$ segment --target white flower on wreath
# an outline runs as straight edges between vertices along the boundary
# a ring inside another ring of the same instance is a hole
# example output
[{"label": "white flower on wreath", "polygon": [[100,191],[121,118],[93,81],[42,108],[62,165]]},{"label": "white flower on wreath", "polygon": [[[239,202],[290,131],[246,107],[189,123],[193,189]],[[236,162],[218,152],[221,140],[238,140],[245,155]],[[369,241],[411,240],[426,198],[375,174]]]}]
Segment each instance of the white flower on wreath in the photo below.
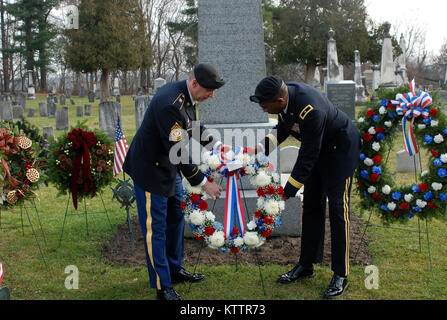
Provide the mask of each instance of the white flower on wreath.
[{"label": "white flower on wreath", "polygon": [[375,141],[372,145],[372,149],[377,152],[380,150],[380,143],[376,142]]},{"label": "white flower on wreath", "polygon": [[417,201],[416,199],[416,205],[421,208],[425,208],[427,204],[428,203],[422,200],[418,199]]},{"label": "white flower on wreath", "polygon": [[447,163],[447,154],[442,154],[440,157],[440,158],[443,163]]},{"label": "white flower on wreath", "polygon": [[434,138],[434,142],[438,144],[442,143],[444,140],[443,136],[440,134],[436,135]]},{"label": "white flower on wreath", "polygon": [[426,170],[421,173],[421,177],[423,177],[427,175],[429,173],[428,170]]},{"label": "white flower on wreath", "polygon": [[252,157],[250,155],[242,153],[239,153],[235,158],[241,163],[243,167],[247,167],[251,162],[252,161]]},{"label": "white flower on wreath", "polygon": [[282,200],[280,200],[279,203],[279,207],[280,211],[283,211],[285,208],[285,202]]},{"label": "white flower on wreath", "polygon": [[217,155],[212,155],[208,158],[208,162],[207,163],[209,167],[213,170],[216,170],[221,164],[221,163]]},{"label": "white flower on wreath", "polygon": [[265,187],[271,183],[272,177],[267,174],[264,170],[259,170],[257,175],[255,178],[255,184],[260,187]]},{"label": "white flower on wreath", "polygon": [[215,215],[210,211],[206,211],[205,214],[206,220],[208,220],[212,222],[216,221],[215,220]]},{"label": "white flower on wreath", "polygon": [[376,192],[377,189],[375,188],[377,187],[371,186],[368,188],[368,193],[372,194]]},{"label": "white flower on wreath", "polygon": [[382,115],[387,113],[387,108],[386,108],[383,106],[379,108],[379,113]]},{"label": "white flower on wreath", "polygon": [[194,193],[197,194],[204,194],[204,192],[201,186],[200,185],[196,186],[192,186],[186,178],[184,178],[182,182],[183,185],[186,192],[190,194]]},{"label": "white flower on wreath", "polygon": [[357,120],[357,123],[363,123],[365,120],[365,118],[361,117]]},{"label": "white flower on wreath", "polygon": [[382,193],[387,194],[385,195],[389,195],[391,192],[391,187],[389,185],[385,185],[382,189]]},{"label": "white flower on wreath", "polygon": [[244,243],[244,239],[241,237],[236,237],[238,238],[234,239],[234,245],[237,247],[242,247]]},{"label": "white flower on wreath", "polygon": [[431,120],[431,126],[433,127],[437,127],[439,123],[439,121],[435,120]]},{"label": "white flower on wreath", "polygon": [[214,232],[208,239],[209,242],[211,246],[215,248],[219,248],[223,246],[225,242],[224,232],[222,231],[216,231],[218,232]]},{"label": "white flower on wreath", "polygon": [[259,197],[257,200],[257,208],[263,208],[264,204],[264,199],[263,197]]},{"label": "white flower on wreath", "polygon": [[194,210],[190,215],[190,222],[194,225],[198,226],[202,225],[205,221],[205,214],[204,214],[199,210]]},{"label": "white flower on wreath", "polygon": [[247,225],[248,230],[250,230],[251,231],[256,229],[257,225],[255,221],[250,221]]},{"label": "white flower on wreath", "polygon": [[245,244],[251,247],[259,247],[263,242],[260,238],[257,232],[246,232],[246,233],[243,239]]},{"label": "white flower on wreath", "polygon": [[424,124],[418,124],[418,129],[422,130],[426,128],[426,125]]},{"label": "white flower on wreath", "polygon": [[396,208],[396,204],[393,202],[390,203],[389,202],[387,206],[390,211],[394,211]]},{"label": "white flower on wreath", "polygon": [[432,185],[431,184],[433,190],[436,191],[440,191],[442,189],[443,185],[441,183],[433,182]]},{"label": "white flower on wreath", "polygon": [[245,170],[247,174],[247,175],[252,176],[256,174],[256,172],[255,168],[251,165],[249,167],[248,165],[245,169]]},{"label": "white flower on wreath", "polygon": [[391,121],[388,121],[384,122],[384,125],[389,128],[393,127],[392,126],[392,122]]},{"label": "white flower on wreath", "polygon": [[370,127],[368,130],[368,133],[371,135],[375,135],[376,133],[376,131],[374,127]]},{"label": "white flower on wreath", "polygon": [[404,197],[405,201],[409,203],[414,199],[413,195],[411,194],[406,194]]},{"label": "white flower on wreath", "polygon": [[374,163],[372,159],[368,158],[367,157],[364,161],[364,164],[368,166],[372,166]]},{"label": "white flower on wreath", "polygon": [[265,201],[264,205],[264,209],[268,215],[275,216],[279,215],[280,211],[279,202],[275,200],[270,199],[270,200]]},{"label": "white flower on wreath", "polygon": [[272,172],[272,178],[274,183],[279,183],[280,181],[280,175],[278,173],[274,172],[273,174]]}]

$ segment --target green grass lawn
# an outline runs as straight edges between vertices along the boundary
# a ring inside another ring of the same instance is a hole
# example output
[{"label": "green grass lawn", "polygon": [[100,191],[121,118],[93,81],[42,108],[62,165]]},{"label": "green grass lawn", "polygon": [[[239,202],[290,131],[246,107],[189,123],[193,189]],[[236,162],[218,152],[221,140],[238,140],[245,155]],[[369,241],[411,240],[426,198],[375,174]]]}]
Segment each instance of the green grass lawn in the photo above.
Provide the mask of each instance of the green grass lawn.
[{"label": "green grass lawn", "polygon": [[[45,235],[46,244],[42,235],[34,206],[30,202],[25,209],[1,210],[0,255],[5,259],[3,263],[6,273],[2,284],[10,287],[12,299],[125,299],[155,299],[155,291],[149,288],[147,268],[143,265],[117,265],[103,258],[101,251],[103,245],[115,234],[117,225],[125,223],[126,213],[112,197],[112,190],[104,189],[102,195],[112,225],[111,229],[100,196],[87,200],[85,204],[88,210],[87,221],[83,203],[79,205],[79,211],[75,212],[70,201],[62,240],[59,244],[68,196],[57,196],[57,190],[52,186],[40,188],[36,205]],[[346,300],[357,299],[365,300],[376,299],[447,299],[447,223],[439,221],[429,222],[429,231],[434,279],[430,270],[425,222],[413,219],[406,225],[397,225],[392,228],[372,227],[368,229],[369,249],[373,256],[373,263],[379,269],[379,289],[365,289],[365,266],[351,265],[350,288],[342,298]],[[183,298],[194,300],[199,299],[211,300],[234,299],[285,300],[320,299],[333,274],[328,266],[316,266],[316,277],[299,283],[286,286],[275,283],[277,276],[287,271],[292,267],[270,264],[261,267],[266,292],[264,296],[257,266],[239,266],[237,272],[234,265],[198,266],[196,271],[206,274],[207,279],[201,283],[193,284],[189,292],[189,284],[176,285],[176,289]],[[123,106],[122,126],[129,144],[135,133],[134,106],[131,96],[124,96],[120,98]],[[79,271],[79,288],[71,290],[65,288],[66,273],[64,269],[68,266],[76,266]],[[98,101],[92,104],[92,117],[84,117],[89,128],[98,128]],[[75,96],[76,105],[70,106],[70,125],[76,124],[76,106],[88,103],[87,98],[81,99]],[[55,119],[34,117],[27,120],[40,127],[50,125],[55,126]],[[358,195],[353,191],[352,202],[352,212],[366,220],[370,212],[358,212]],[[34,235],[28,221],[29,216],[48,265],[47,269],[38,249]],[[401,183],[413,183],[414,174],[399,174],[395,179]],[[36,101],[27,101],[28,106],[38,109],[37,102],[45,100],[45,96],[39,95]],[[402,148],[397,141],[389,160],[390,165],[395,162],[394,153]],[[297,145],[293,139],[287,139],[283,145]],[[373,214],[372,223],[380,224],[379,219]],[[195,266],[185,266],[192,271]],[[419,224],[422,234],[417,232]],[[136,215],[136,208],[130,211]]]}]

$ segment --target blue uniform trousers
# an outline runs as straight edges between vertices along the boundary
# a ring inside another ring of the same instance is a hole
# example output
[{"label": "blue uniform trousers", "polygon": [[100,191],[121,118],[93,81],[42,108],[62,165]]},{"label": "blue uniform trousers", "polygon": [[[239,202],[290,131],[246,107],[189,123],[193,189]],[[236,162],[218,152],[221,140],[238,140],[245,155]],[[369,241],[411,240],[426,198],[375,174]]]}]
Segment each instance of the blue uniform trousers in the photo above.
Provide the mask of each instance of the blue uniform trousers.
[{"label": "blue uniform trousers", "polygon": [[184,217],[180,204],[183,196],[182,177],[177,173],[175,191],[175,195],[171,197],[166,197],[153,193],[147,192],[135,184],[134,186],[138,210],[139,219],[143,235],[145,245],[147,264],[150,281],[150,287],[160,290],[167,288],[172,287],[170,275],[177,272],[183,267],[182,264],[183,259]]}]

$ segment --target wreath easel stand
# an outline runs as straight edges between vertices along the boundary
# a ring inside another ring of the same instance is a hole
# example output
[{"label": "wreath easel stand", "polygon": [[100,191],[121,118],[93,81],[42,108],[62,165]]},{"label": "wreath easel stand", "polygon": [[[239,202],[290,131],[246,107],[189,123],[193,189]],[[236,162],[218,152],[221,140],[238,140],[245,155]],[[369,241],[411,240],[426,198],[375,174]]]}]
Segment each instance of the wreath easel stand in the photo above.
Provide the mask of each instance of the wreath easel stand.
[{"label": "wreath easel stand", "polygon": [[[258,267],[260,278],[261,284],[263,291],[264,296],[266,296],[266,292],[262,274],[261,266],[258,254],[258,248],[253,248],[254,252],[256,263]],[[198,265],[200,261],[200,256],[203,249],[205,245],[205,240],[201,241],[201,245],[199,250],[197,259],[195,264],[193,273],[195,273]],[[244,201],[245,212],[248,212],[248,206],[246,202],[246,199],[244,190],[241,179],[239,179],[239,183],[242,194]],[[237,273],[238,269],[238,265],[237,254],[238,253],[234,254],[235,258],[235,270]],[[212,211],[214,211],[215,206],[217,201],[217,199],[213,201]],[[191,282],[188,289],[188,293],[190,292],[192,283]],[[223,177],[220,180],[219,185],[222,185]]]},{"label": "wreath easel stand", "polygon": [[[364,243],[364,238],[367,231],[370,227],[374,227],[381,228],[401,230],[412,232],[417,232],[419,236],[419,252],[422,252],[421,227],[420,223],[420,219],[418,216],[418,229],[408,228],[403,228],[387,226],[379,224],[372,224],[370,221],[374,210],[370,210],[368,218],[365,227],[362,234],[360,242],[355,253],[353,261],[354,263],[357,261],[357,257],[361,247]],[[425,232],[427,240],[428,252],[428,258],[433,281],[435,281],[435,276],[434,276],[432,259],[430,241],[428,220],[425,219],[426,226],[425,228]],[[414,168],[414,173],[415,183],[418,184],[417,165],[416,161],[416,157],[414,155],[413,159],[414,165],[413,170]],[[420,152],[418,154],[420,169],[422,173],[422,164]],[[387,157],[385,163],[387,164],[391,150],[388,150]],[[447,212],[447,205],[446,207],[446,214]]]}]

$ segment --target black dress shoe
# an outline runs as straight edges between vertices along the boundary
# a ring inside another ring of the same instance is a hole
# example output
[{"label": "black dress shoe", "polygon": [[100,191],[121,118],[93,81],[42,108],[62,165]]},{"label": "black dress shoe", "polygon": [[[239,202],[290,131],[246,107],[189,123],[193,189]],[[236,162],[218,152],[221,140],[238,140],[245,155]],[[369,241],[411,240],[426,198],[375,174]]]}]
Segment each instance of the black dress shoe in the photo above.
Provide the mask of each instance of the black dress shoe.
[{"label": "black dress shoe", "polygon": [[313,268],[305,268],[299,264],[298,264],[290,271],[280,276],[277,280],[277,282],[284,284],[288,284],[302,279],[311,278],[315,276],[315,274],[313,270]]},{"label": "black dress shoe", "polygon": [[171,283],[174,284],[185,282],[197,282],[202,280],[206,277],[202,274],[193,274],[182,268],[180,271],[174,274],[171,274]]},{"label": "black dress shoe", "polygon": [[157,300],[182,300],[182,299],[178,293],[172,288],[166,288],[162,290],[157,290]]},{"label": "black dress shoe", "polygon": [[343,294],[349,286],[349,283],[346,277],[341,277],[337,275],[334,274],[328,287],[325,293],[324,294],[324,298],[329,299],[337,298]]}]

